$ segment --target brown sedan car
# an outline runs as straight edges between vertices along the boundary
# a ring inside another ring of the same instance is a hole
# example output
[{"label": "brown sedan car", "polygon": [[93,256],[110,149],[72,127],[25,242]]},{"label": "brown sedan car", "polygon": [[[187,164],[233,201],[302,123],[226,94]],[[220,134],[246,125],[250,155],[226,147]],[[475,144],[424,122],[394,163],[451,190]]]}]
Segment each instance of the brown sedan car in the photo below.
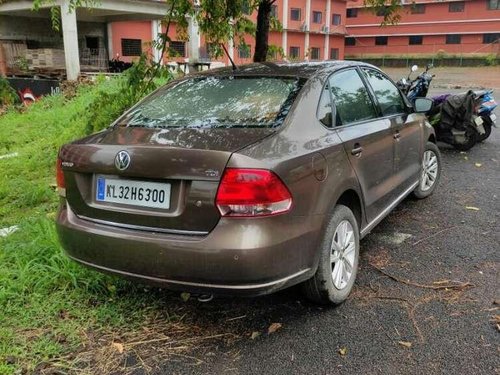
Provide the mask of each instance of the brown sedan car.
[{"label": "brown sedan car", "polygon": [[347,298],[356,277],[359,254],[359,241],[409,193],[423,199],[432,193],[440,176],[440,156],[433,129],[419,112],[428,111],[431,101],[419,98],[412,106],[386,75],[372,65],[339,61],[321,63],[264,63],[210,71],[173,81],[140,102],[104,131],[63,146],[58,157],[58,184],[62,198],[57,220],[57,228],[62,245],[70,257],[90,267],[174,289],[210,294],[259,295],[300,283],[310,298],[321,303],[339,303]]}]

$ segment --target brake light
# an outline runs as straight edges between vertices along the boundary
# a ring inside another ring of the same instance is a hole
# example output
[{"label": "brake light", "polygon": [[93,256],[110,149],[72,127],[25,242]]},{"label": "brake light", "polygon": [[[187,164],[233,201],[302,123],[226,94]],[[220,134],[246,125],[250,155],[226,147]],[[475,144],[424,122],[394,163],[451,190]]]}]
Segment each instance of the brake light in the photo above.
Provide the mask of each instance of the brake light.
[{"label": "brake light", "polygon": [[56,166],[56,179],[57,187],[59,195],[64,196],[65,196],[65,186],[64,173],[62,169],[62,161],[58,156]]},{"label": "brake light", "polygon": [[245,169],[227,168],[224,173],[217,193],[216,204],[222,216],[243,217],[268,216],[285,212],[290,210],[292,203],[292,198],[288,189],[278,176],[271,171],[259,169]]}]

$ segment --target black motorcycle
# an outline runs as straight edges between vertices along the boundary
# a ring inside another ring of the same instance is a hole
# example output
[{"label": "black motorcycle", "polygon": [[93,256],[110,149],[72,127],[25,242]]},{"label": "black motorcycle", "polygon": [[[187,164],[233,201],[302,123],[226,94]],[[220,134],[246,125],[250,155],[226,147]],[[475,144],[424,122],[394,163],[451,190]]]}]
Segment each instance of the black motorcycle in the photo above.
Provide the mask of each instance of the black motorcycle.
[{"label": "black motorcycle", "polygon": [[[436,132],[436,136],[438,140],[451,145],[461,151],[465,151],[471,148],[479,141],[486,139],[488,135],[485,128],[483,119],[480,110],[484,96],[481,92],[468,91],[467,93],[455,95],[448,94],[432,97],[434,103],[433,107],[427,114],[429,121],[433,126]],[[435,75],[430,74],[429,70],[433,68],[433,64],[428,64],[424,72],[420,74],[413,80],[410,79],[411,73],[417,71],[419,66],[413,65],[407,78],[403,78],[398,81],[397,85],[408,98],[412,104],[417,97],[426,97],[432,80]],[[489,113],[487,120],[490,120]]]}]

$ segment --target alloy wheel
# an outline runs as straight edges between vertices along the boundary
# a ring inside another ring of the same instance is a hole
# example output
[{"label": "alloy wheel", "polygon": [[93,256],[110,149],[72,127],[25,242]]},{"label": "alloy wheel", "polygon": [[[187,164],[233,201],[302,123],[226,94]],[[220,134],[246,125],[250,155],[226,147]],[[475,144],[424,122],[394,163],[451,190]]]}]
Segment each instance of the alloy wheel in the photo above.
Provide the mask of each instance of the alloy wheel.
[{"label": "alloy wheel", "polygon": [[353,273],[353,269],[356,253],[356,247],[354,230],[351,224],[348,220],[342,220],[336,228],[333,238],[331,248],[331,254],[332,276],[334,286],[339,290],[340,290],[346,287]]},{"label": "alloy wheel", "polygon": [[438,172],[438,160],[436,154],[431,150],[425,150],[423,157],[422,166],[422,170],[420,182],[420,189],[425,192],[431,189],[435,183],[437,178]]}]

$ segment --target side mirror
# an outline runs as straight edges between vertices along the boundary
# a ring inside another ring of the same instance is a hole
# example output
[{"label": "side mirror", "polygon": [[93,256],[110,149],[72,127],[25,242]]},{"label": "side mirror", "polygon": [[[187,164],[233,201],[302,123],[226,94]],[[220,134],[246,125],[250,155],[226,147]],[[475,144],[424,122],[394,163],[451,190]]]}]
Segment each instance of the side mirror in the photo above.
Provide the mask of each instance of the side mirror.
[{"label": "side mirror", "polygon": [[434,103],[432,99],[426,98],[417,98],[414,100],[414,104],[413,106],[416,113],[425,113],[431,110],[433,103]]},{"label": "side mirror", "polygon": [[411,71],[414,72],[418,70],[418,65],[414,65],[411,67]]}]

